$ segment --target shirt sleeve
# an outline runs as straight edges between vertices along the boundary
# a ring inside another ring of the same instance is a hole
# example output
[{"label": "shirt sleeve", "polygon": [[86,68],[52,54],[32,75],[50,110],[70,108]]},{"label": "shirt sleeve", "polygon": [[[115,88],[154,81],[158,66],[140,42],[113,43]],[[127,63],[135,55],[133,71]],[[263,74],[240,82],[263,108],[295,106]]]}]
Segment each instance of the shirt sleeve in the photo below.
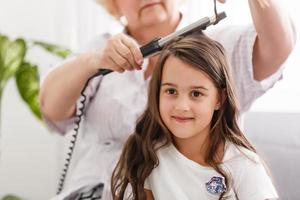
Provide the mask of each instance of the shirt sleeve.
[{"label": "shirt sleeve", "polygon": [[240,105],[241,110],[242,112],[247,111],[255,100],[262,95],[269,89],[273,87],[276,82],[282,78],[283,65],[273,74],[265,79],[261,81],[255,81],[253,74],[253,64],[252,60],[253,54],[253,49],[257,34],[253,26],[249,24],[249,26],[228,26],[219,28],[212,31],[208,32],[208,35],[222,44],[226,50],[231,66],[231,70],[235,84]]},{"label": "shirt sleeve", "polygon": [[243,170],[236,181],[236,187],[235,189],[238,199],[249,200],[258,200],[273,199],[277,199],[278,195],[270,177],[267,172],[265,166],[260,162],[255,161],[248,159],[247,158],[247,162],[242,166]]}]

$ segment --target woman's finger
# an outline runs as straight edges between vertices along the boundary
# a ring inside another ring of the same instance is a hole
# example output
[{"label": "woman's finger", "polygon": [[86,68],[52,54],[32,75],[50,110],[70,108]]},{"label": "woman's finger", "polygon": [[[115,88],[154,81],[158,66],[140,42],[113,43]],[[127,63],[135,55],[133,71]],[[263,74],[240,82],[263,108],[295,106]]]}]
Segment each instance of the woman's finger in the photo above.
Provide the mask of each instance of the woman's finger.
[{"label": "woman's finger", "polygon": [[120,42],[115,43],[114,52],[120,56],[125,60],[126,60],[126,63],[123,63],[125,68],[128,70],[130,70],[134,69],[136,64],[134,58],[133,54],[129,48],[124,44],[120,41]]},{"label": "woman's finger", "polygon": [[118,49],[113,49],[113,51],[111,55],[111,57],[113,60],[118,66],[119,67],[124,68],[124,70],[132,70],[135,68],[132,65],[125,56],[122,55],[122,53],[120,53]]},{"label": "woman's finger", "polygon": [[122,37],[121,39],[124,44],[129,48],[134,58],[135,63],[136,63],[135,65],[137,69],[140,69],[143,62],[143,56],[137,43],[132,39],[128,37]]},{"label": "woman's finger", "polygon": [[227,0],[218,0],[218,2],[223,3],[227,2],[225,1]]},{"label": "woman's finger", "polygon": [[269,7],[269,3],[268,0],[257,0],[261,7],[264,8]]},{"label": "woman's finger", "polygon": [[118,63],[116,63],[116,61],[110,56],[108,56],[108,61],[107,61],[110,67],[111,65],[111,68],[110,69],[114,71],[116,71],[120,73],[124,72],[125,70],[124,68],[120,67]]}]

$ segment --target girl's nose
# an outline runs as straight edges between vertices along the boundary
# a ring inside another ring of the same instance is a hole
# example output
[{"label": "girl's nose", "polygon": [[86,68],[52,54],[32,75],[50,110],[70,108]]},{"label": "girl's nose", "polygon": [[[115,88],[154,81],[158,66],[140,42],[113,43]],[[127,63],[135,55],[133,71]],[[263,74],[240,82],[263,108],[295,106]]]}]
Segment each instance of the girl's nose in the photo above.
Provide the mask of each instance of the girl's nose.
[{"label": "girl's nose", "polygon": [[190,110],[189,99],[185,97],[179,97],[176,102],[175,106],[175,110],[179,111],[183,111],[185,112]]}]

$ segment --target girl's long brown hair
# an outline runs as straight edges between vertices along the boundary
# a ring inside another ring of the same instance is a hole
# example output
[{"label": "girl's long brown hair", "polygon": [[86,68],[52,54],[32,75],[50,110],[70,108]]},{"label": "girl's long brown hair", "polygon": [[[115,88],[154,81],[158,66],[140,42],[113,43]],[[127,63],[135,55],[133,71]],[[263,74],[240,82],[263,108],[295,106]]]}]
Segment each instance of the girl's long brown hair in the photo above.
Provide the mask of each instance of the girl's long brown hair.
[{"label": "girl's long brown hair", "polygon": [[[234,90],[234,86],[224,48],[217,42],[209,38],[201,33],[197,33],[183,38],[178,38],[165,48],[162,52],[152,76],[149,87],[148,102],[146,109],[138,121],[134,133],[130,136],[125,145],[123,151],[112,176],[111,185],[113,199],[117,200],[121,200],[125,198],[128,191],[132,195],[128,198],[136,200],[143,200],[147,198],[144,189],[145,179],[149,176],[151,172],[159,163],[156,151],[160,148],[172,142],[172,134],[164,124],[160,116],[159,109],[159,98],[162,75],[162,70],[167,59],[171,56],[173,56],[190,65],[200,70],[209,76],[218,90],[222,100],[222,106],[214,113],[211,124],[211,128],[206,151],[205,162],[223,176],[228,190],[231,184],[230,175],[225,172],[220,166],[222,159],[216,151],[226,140],[231,142],[237,146],[245,148],[255,152],[257,152],[240,130],[238,124],[238,105]],[[226,191],[220,195],[219,199],[225,199]]]}]

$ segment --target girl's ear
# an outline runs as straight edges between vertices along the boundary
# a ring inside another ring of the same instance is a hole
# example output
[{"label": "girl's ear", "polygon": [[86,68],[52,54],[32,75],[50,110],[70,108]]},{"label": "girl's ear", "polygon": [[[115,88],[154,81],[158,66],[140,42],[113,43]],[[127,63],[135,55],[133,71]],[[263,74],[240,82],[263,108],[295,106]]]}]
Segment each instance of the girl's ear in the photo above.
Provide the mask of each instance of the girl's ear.
[{"label": "girl's ear", "polygon": [[220,109],[220,103],[217,103],[214,110],[216,111]]},{"label": "girl's ear", "polygon": [[221,108],[227,97],[226,94],[226,89],[222,89],[222,91],[221,89],[218,95],[218,100],[215,106],[215,110],[219,110]]},{"label": "girl's ear", "polygon": [[219,100],[215,106],[215,110],[214,108],[215,111],[219,110],[221,106],[221,102]]}]

